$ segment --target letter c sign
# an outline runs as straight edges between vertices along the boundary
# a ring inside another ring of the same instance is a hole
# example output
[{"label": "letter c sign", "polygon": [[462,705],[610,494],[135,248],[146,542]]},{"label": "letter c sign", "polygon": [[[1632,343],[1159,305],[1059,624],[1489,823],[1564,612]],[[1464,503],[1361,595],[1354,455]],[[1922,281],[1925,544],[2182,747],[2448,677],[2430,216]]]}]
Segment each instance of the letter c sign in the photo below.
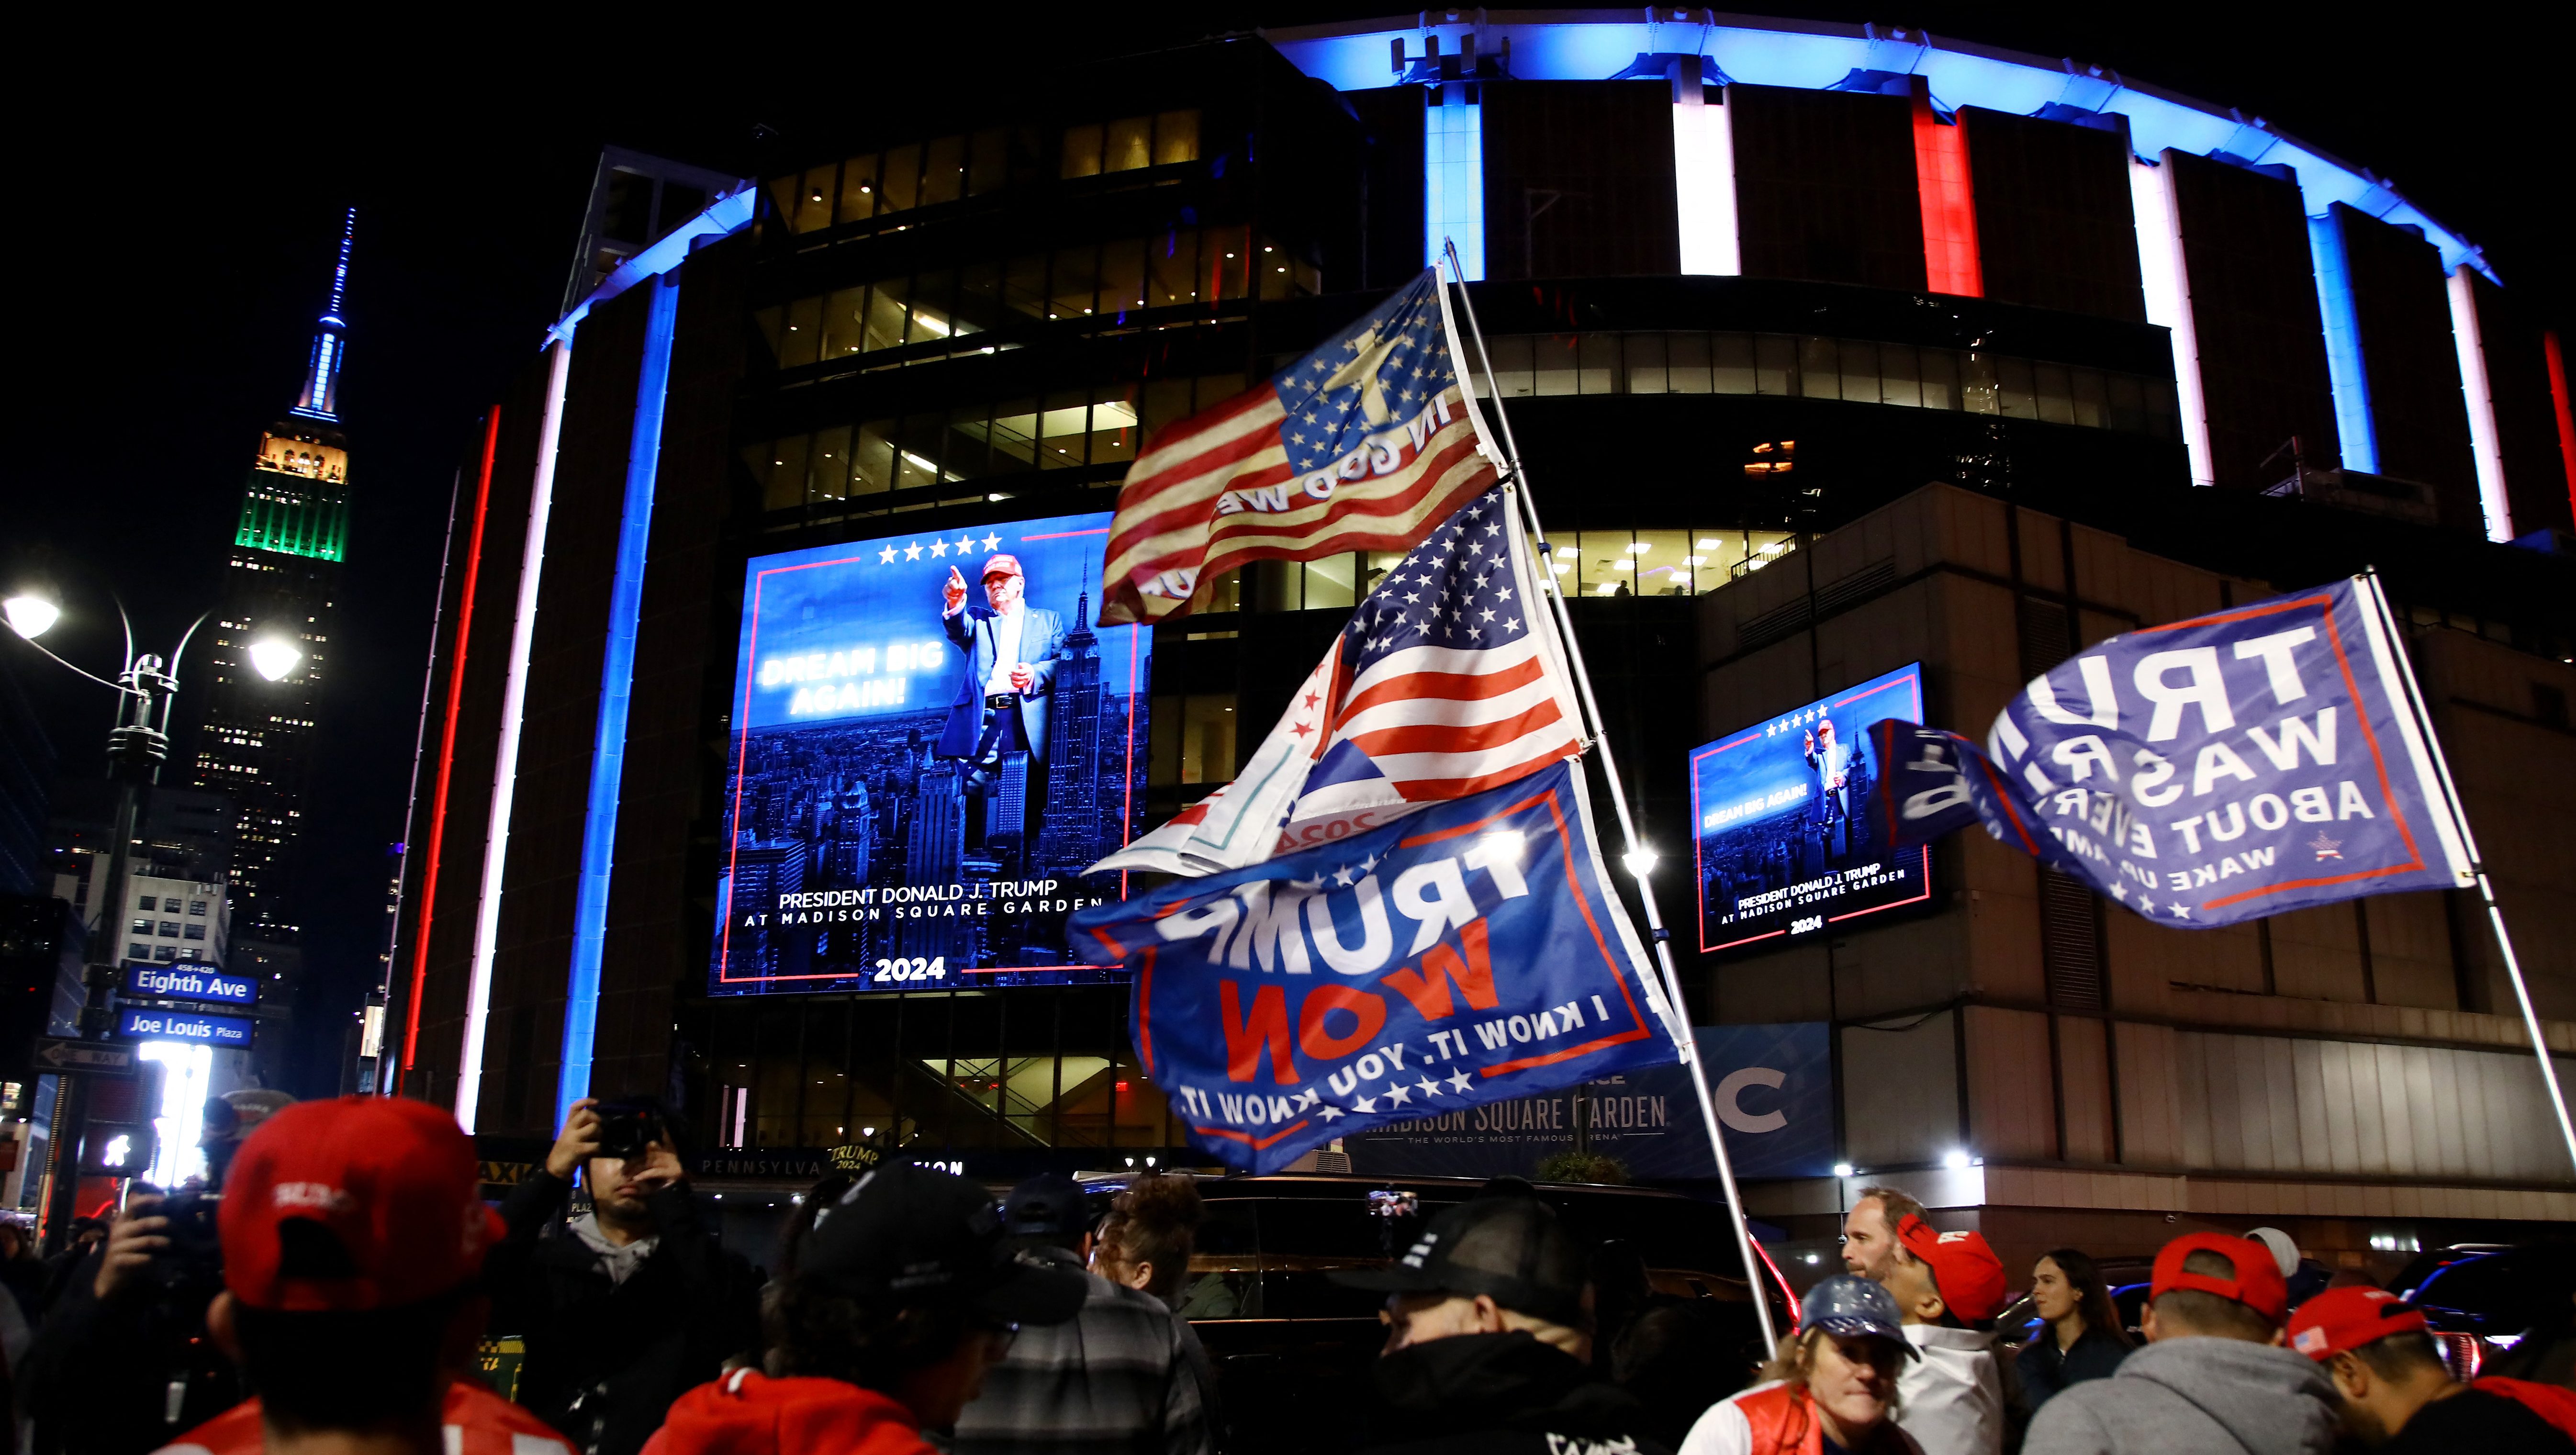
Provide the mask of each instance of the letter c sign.
[{"label": "letter c sign", "polygon": [[1737,1099],[1744,1087],[1758,1085],[1777,1090],[1786,1080],[1784,1072],[1764,1067],[1748,1067],[1728,1075],[1711,1091],[1718,1117],[1727,1128],[1749,1134],[1758,1134],[1779,1131],[1789,1123],[1786,1115],[1778,1110],[1758,1115],[1743,1110]]}]

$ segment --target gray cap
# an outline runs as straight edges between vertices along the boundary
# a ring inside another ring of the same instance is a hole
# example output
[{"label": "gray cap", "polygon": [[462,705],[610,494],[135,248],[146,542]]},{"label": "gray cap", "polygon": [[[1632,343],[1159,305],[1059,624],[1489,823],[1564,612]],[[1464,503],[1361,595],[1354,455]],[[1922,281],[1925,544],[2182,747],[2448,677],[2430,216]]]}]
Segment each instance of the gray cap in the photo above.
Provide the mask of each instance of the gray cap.
[{"label": "gray cap", "polygon": [[1817,1329],[1841,1336],[1874,1336],[1894,1341],[1911,1359],[1921,1357],[1902,1333],[1902,1315],[1894,1298],[1883,1285],[1858,1275],[1840,1274],[1826,1278],[1810,1288],[1801,1306],[1800,1334]]}]

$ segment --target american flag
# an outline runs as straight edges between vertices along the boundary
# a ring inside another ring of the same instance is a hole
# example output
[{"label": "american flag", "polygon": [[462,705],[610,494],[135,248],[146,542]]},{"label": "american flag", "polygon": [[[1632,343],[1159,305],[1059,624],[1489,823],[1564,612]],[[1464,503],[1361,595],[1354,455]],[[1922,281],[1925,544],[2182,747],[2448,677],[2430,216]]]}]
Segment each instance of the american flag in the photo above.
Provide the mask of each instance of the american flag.
[{"label": "american flag", "polygon": [[1432,802],[1468,796],[1529,774],[1585,747],[1561,647],[1503,488],[1494,486],[1463,506],[1376,582],[1273,730],[1233,782],[1087,871],[1142,870],[1193,876],[1221,872],[1378,826]]},{"label": "american flag", "polygon": [[1188,611],[1228,569],[1257,559],[1308,560],[1333,554],[1404,549],[1498,478],[1473,401],[1460,386],[1446,306],[1435,272],[1428,271],[1318,349],[1254,389],[1158,432],[1131,467],[1122,488],[1107,548],[1101,623],[1156,622]]}]

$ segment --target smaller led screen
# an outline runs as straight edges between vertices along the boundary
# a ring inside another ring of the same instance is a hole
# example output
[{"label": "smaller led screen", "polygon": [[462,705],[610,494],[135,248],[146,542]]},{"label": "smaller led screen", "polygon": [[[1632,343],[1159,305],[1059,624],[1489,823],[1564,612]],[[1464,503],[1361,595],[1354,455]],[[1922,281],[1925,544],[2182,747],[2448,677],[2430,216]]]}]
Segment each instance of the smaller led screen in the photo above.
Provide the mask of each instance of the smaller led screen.
[{"label": "smaller led screen", "polygon": [[886,537],[754,558],[748,565],[741,626],[709,992],[715,995],[969,989],[1124,980],[1124,970],[1094,963],[1067,942],[1067,915],[1123,894],[1121,875],[1084,879],[1083,870],[1133,837],[1144,807],[1151,634],[1135,626],[1094,627],[1108,513]]},{"label": "smaller led screen", "polygon": [[1736,950],[1816,933],[1859,916],[1929,903],[1929,847],[1891,852],[1867,805],[1879,775],[1865,729],[1882,718],[1923,721],[1920,663],[1893,671],[1696,749],[1689,760],[1702,951]]}]

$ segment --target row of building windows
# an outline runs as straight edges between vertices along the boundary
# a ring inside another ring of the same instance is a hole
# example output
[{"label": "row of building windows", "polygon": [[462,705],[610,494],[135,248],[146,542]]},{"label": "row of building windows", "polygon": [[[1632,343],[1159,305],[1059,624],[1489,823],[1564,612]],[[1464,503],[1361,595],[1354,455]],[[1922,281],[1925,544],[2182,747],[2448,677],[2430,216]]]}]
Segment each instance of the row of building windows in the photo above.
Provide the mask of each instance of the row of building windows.
[{"label": "row of building windows", "polygon": [[[181,896],[159,896],[157,906],[166,912],[177,913],[182,909],[183,900]],[[204,916],[207,912],[208,900],[185,900],[186,912],[193,916]],[[156,909],[156,895],[143,895],[137,897],[137,908],[147,911]]]},{"label": "row of building windows", "polygon": [[[1496,337],[1489,340],[1494,386],[1505,398],[1621,394],[1717,394],[1825,399],[1973,413],[2176,438],[2174,389],[2170,380],[1965,350],[1861,340],[1759,333],[1631,332]],[[1476,380],[1480,396],[1487,392],[1481,373]]]},{"label": "row of building windows", "polygon": [[[173,939],[204,940],[207,936],[206,926],[201,923],[186,923],[158,920],[158,932],[161,937]],[[131,934],[150,935],[155,932],[155,921],[149,918],[138,917],[131,920]]]},{"label": "row of building windows", "polygon": [[190,946],[155,945],[141,942],[128,942],[126,956],[129,960],[180,961],[206,961],[205,953]]},{"label": "row of building windows", "polygon": [[756,310],[755,321],[779,367],[791,369],[883,350],[946,343],[952,348],[927,350],[932,357],[991,350],[968,340],[1018,318],[1037,320],[1096,318],[1123,325],[1131,312],[1172,306],[1308,296],[1321,292],[1320,272],[1242,227],[1210,227],[1066,247],[865,283]]},{"label": "row of building windows", "polygon": [[[996,127],[887,148],[770,181],[776,211],[794,233],[812,232],[989,192],[1039,173],[1040,139],[1035,128]],[[1191,108],[1068,127],[1062,133],[1054,172],[1064,178],[1078,178],[1195,161],[1199,154],[1200,112]]]}]

